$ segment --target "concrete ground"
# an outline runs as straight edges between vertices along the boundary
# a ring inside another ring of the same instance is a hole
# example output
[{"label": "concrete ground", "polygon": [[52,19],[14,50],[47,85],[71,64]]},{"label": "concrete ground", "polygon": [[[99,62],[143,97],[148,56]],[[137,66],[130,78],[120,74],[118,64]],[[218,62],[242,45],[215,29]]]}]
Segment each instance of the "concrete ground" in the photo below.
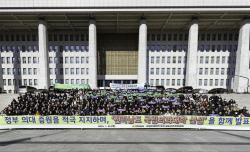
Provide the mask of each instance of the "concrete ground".
[{"label": "concrete ground", "polygon": [[[250,94],[220,94],[223,99],[226,98],[228,100],[233,99],[237,101],[235,102],[239,105],[238,106],[240,109],[244,107],[242,106],[246,106],[249,111],[250,109]],[[0,111],[2,110],[10,104],[13,98],[17,99],[18,95],[19,94],[0,94]]]},{"label": "concrete ground", "polygon": [[106,130],[0,130],[0,152],[17,151],[55,151],[66,152],[71,151],[102,152],[109,151],[128,152],[132,151],[137,152],[144,152],[183,151],[234,151],[232,152],[241,151],[249,151],[250,145],[250,131],[219,131],[199,130],[195,131],[187,130],[119,130],[110,129]]}]

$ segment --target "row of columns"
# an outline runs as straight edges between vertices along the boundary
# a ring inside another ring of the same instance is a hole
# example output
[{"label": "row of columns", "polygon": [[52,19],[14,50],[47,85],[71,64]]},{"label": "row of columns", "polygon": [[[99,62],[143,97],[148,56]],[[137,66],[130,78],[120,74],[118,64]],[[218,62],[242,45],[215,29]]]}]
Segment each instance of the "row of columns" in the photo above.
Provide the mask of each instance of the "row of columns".
[{"label": "row of columns", "polygon": [[[233,89],[238,92],[242,92],[247,89],[248,86],[246,78],[249,78],[249,45],[250,23],[250,19],[244,19],[241,23],[239,34],[238,49],[237,53],[236,68],[235,76],[234,81],[234,85]],[[198,23],[198,19],[193,18],[190,23],[188,43],[187,63],[186,72],[186,86],[191,86],[195,89],[197,86],[197,68],[198,34],[198,30],[199,28]],[[49,89],[49,77],[48,48],[48,44],[47,23],[44,19],[40,19],[38,28],[39,42],[38,41],[39,49],[39,66],[40,72],[38,89]],[[147,65],[146,61],[147,55],[147,19],[141,19],[139,29],[138,55],[138,83],[146,83],[147,77],[146,71],[147,69]],[[89,63],[90,67],[89,76],[89,84],[92,88],[97,86],[97,39],[96,22],[94,19],[90,19],[89,24]]]},{"label": "row of columns", "polygon": [[[250,19],[244,19],[241,23],[239,34],[238,46],[236,63],[236,70],[234,78],[233,89],[233,91],[238,92],[244,92],[248,90],[249,84],[250,73],[249,66],[250,66],[249,59],[249,47],[250,37],[249,39],[250,33]],[[192,86],[193,88],[197,88],[197,63],[198,41],[198,28],[199,30],[198,22],[198,18],[193,18],[190,23],[188,43],[187,63],[186,72],[186,86]],[[138,66],[138,83],[145,83],[147,78],[146,77],[146,60],[147,54],[146,50],[147,42],[146,38],[147,34],[147,23],[146,19],[142,19],[140,22],[139,33],[139,50],[138,55],[139,53]]]},{"label": "row of columns", "polygon": [[[49,64],[48,59],[49,58],[48,53],[48,38],[47,27],[47,23],[45,20],[41,19],[39,20],[38,31],[38,35],[39,39],[38,43],[39,47],[39,78],[38,89],[48,89],[50,86]],[[89,76],[90,74],[89,81],[89,85],[92,87],[90,88],[97,87],[97,37],[96,26],[96,22],[94,19],[90,19],[89,24],[89,63],[90,67]]]}]

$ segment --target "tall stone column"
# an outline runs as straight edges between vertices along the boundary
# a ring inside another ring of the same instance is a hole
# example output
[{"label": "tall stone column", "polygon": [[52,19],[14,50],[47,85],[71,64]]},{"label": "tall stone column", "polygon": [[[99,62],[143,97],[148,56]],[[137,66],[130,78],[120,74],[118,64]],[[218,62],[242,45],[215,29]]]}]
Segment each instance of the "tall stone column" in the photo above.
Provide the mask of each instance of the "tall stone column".
[{"label": "tall stone column", "polygon": [[238,49],[236,55],[236,68],[235,72],[233,90],[236,92],[246,92],[249,84],[247,84],[247,79],[242,77],[246,77],[249,78],[249,54],[248,56],[249,48],[250,24],[250,18],[248,18],[241,21],[240,31],[239,32]]},{"label": "tall stone column", "polygon": [[185,86],[193,86],[191,87],[196,88],[197,84],[197,58],[198,40],[198,19],[192,19],[191,23],[190,24],[189,34],[188,43],[187,61],[186,72],[186,82]]},{"label": "tall stone column", "polygon": [[38,89],[49,89],[50,84],[49,83],[50,77],[49,73],[48,54],[48,38],[47,27],[47,23],[45,20],[41,19],[39,19],[38,31],[38,35],[39,39],[38,38],[39,52],[39,70],[38,85]]},{"label": "tall stone column", "polygon": [[147,75],[146,77],[147,62],[146,64],[147,54],[147,24],[147,20],[145,19],[141,19],[140,21],[139,32],[139,36],[138,53],[138,81],[136,82],[141,83],[146,83]]},{"label": "tall stone column", "polygon": [[89,24],[89,84],[92,89],[95,87],[97,87],[97,36],[96,27],[96,23],[95,19],[90,19]]}]

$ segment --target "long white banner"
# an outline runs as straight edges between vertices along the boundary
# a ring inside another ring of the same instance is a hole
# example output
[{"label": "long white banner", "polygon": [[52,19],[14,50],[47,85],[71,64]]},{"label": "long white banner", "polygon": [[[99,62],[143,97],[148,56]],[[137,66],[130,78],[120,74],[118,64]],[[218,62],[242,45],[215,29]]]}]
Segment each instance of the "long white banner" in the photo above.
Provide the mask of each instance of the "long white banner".
[{"label": "long white banner", "polygon": [[110,83],[110,88],[113,89],[119,88],[120,89],[144,89],[144,84],[143,83],[139,84],[122,84]]}]

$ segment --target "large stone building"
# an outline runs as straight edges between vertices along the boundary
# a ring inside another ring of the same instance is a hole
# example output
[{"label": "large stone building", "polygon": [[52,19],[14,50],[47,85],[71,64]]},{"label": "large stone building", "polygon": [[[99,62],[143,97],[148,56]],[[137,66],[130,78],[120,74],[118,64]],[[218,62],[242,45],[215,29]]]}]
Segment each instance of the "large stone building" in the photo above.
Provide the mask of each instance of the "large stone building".
[{"label": "large stone building", "polygon": [[110,82],[127,84],[134,83],[146,83],[152,85],[162,85],[168,88],[179,88],[183,86],[193,86],[193,88],[203,88],[207,89],[218,88],[225,88],[239,92],[247,91],[250,71],[249,64],[250,0],[244,0],[139,0],[17,0],[0,0],[0,20],[1,78],[1,87],[9,93],[17,92],[19,84],[33,86],[39,89],[47,88],[55,83],[77,84],[88,83],[92,87],[100,87],[107,86]]}]

